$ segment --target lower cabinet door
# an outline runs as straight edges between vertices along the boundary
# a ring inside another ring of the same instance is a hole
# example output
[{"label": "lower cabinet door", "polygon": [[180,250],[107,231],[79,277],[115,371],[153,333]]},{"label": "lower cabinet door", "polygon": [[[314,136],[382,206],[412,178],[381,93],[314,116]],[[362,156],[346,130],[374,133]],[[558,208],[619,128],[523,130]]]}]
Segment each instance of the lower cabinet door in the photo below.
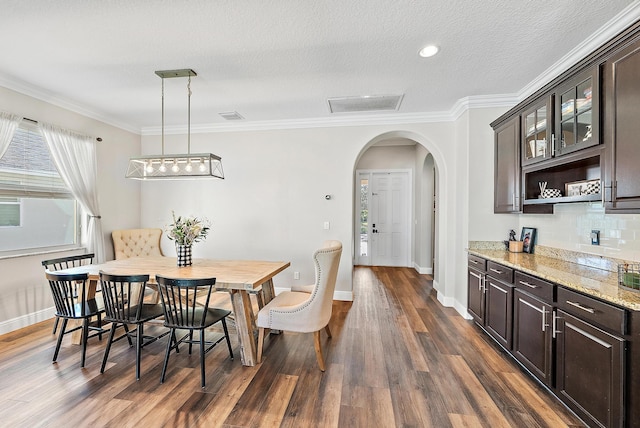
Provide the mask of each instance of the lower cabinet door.
[{"label": "lower cabinet door", "polygon": [[550,325],[553,307],[517,289],[514,291],[513,354],[529,371],[547,385],[552,386],[552,361],[551,357],[552,343],[552,331]]},{"label": "lower cabinet door", "polygon": [[556,386],[559,397],[590,424],[594,426],[615,427],[623,426],[623,391],[625,343],[623,339],[607,333],[559,309],[554,324],[557,324],[556,345]]},{"label": "lower cabinet door", "polygon": [[513,302],[513,286],[501,282],[487,276],[485,281],[486,293],[485,327],[489,334],[491,335],[508,350],[512,350],[512,330],[513,320],[512,316]]},{"label": "lower cabinet door", "polygon": [[484,276],[484,274],[469,268],[468,273],[468,312],[479,324],[484,325],[485,307]]}]

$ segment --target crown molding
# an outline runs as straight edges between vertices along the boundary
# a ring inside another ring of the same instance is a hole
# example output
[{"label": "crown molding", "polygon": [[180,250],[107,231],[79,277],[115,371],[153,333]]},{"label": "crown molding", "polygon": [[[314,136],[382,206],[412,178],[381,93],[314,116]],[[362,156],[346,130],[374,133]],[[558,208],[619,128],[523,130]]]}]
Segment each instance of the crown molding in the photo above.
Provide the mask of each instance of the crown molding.
[{"label": "crown molding", "polygon": [[[238,123],[209,124],[191,125],[191,134],[226,132],[260,131],[271,130],[296,129],[355,126],[367,126],[424,123],[451,122],[456,120],[466,111],[470,109],[481,108],[504,107],[509,108],[517,104],[518,100],[517,95],[513,94],[501,95],[473,96],[463,98],[457,101],[449,111],[431,112],[358,115],[352,114],[342,116],[274,121],[261,121]],[[187,125],[165,127],[165,135],[177,135],[187,133]],[[160,135],[162,131],[161,127],[143,127],[140,135]]]},{"label": "crown molding", "polygon": [[140,134],[140,129],[132,124],[123,122],[97,112],[50,91],[44,89],[10,77],[0,73],[0,86],[19,93],[53,105],[118,128],[136,134]]}]

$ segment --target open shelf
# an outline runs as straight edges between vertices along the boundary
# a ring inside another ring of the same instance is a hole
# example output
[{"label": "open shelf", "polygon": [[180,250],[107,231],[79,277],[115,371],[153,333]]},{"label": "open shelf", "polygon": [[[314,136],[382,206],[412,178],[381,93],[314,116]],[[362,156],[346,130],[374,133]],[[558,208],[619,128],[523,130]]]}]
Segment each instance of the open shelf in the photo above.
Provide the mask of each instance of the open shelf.
[{"label": "open shelf", "polygon": [[591,195],[570,196],[566,196],[554,198],[546,198],[528,199],[524,200],[523,204],[526,205],[552,204],[559,203],[586,202],[597,201],[601,201],[602,197],[601,194],[589,194]]},{"label": "open shelf", "polygon": [[[556,159],[543,165],[537,165],[533,167],[523,168],[523,212],[540,213],[553,213],[553,204],[562,203],[591,202],[600,201],[602,197],[600,193],[594,194],[585,194],[574,196],[566,196],[566,185],[571,183],[595,180],[600,180],[601,176],[600,160],[601,161],[600,151],[586,149],[578,153],[564,156],[560,159]],[[563,196],[551,198],[540,198],[540,182],[547,182],[546,189],[559,189]]]}]

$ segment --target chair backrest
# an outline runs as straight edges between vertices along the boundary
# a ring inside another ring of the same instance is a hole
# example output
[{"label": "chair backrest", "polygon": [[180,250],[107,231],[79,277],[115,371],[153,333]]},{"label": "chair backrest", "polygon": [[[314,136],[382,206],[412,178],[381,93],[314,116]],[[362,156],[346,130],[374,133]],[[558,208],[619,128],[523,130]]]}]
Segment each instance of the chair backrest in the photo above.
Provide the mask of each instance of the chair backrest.
[{"label": "chair backrest", "polygon": [[64,257],[46,260],[41,262],[45,269],[51,271],[56,271],[69,268],[91,264],[93,263],[94,255],[93,253]]},{"label": "chair backrest", "polygon": [[146,228],[144,229],[137,229],[115,230],[112,233],[113,247],[114,245],[115,260],[137,257],[162,256],[160,244],[162,229],[156,228]]},{"label": "chair backrest", "polygon": [[142,315],[145,286],[149,280],[149,275],[116,275],[110,274],[100,271],[100,279],[105,312],[105,320],[113,322],[130,323],[140,322]]},{"label": "chair backrest", "polygon": [[342,249],[342,245],[340,241],[334,240],[330,240],[324,242],[322,247],[314,252],[313,258],[315,266],[315,275],[316,279],[314,287],[310,297],[306,304],[304,326],[305,331],[311,332],[319,330],[325,327],[331,319],[333,298]]},{"label": "chair backrest", "polygon": [[88,274],[84,273],[80,274],[58,274],[54,272],[46,271],[45,273],[46,277],[49,282],[56,309],[56,315],[71,318],[81,318],[97,312],[97,305],[94,299],[87,301],[86,296],[86,286],[88,278]]},{"label": "chair backrest", "polygon": [[[216,282],[216,278],[185,279],[169,278],[157,275],[156,279],[161,298],[161,302],[164,308],[165,326],[172,328],[201,328],[207,325],[206,320],[206,313],[209,306],[210,297]],[[204,304],[202,301],[196,302],[196,297],[204,300]]]}]

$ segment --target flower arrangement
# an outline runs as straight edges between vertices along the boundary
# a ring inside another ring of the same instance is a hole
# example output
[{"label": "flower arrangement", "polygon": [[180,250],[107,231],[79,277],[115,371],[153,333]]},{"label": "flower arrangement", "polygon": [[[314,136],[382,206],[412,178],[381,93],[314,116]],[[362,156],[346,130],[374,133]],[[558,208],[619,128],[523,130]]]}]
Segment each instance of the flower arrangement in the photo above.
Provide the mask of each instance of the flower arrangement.
[{"label": "flower arrangement", "polygon": [[166,231],[170,240],[174,240],[178,245],[191,246],[194,242],[198,242],[206,238],[210,229],[210,223],[206,218],[188,217],[184,217],[180,216],[176,217],[174,212],[172,212],[173,224],[169,225]]}]

